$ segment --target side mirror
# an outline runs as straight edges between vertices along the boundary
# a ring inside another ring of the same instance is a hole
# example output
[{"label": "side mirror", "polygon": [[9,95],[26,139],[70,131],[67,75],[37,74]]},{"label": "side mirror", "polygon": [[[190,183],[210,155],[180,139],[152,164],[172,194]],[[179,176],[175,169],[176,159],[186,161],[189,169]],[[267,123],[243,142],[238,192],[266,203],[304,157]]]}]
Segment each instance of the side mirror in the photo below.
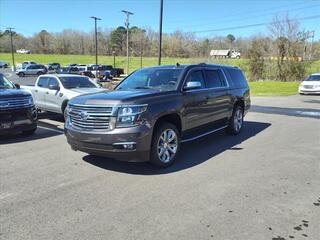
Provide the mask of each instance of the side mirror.
[{"label": "side mirror", "polygon": [[54,90],[59,91],[60,89],[61,88],[57,85],[49,85],[49,87],[47,87],[51,90]]},{"label": "side mirror", "polygon": [[14,83],[16,84],[14,84],[17,89],[20,89],[20,84]]},{"label": "side mirror", "polygon": [[188,81],[184,88],[184,90],[187,90],[198,89],[202,87],[201,83],[197,81],[190,81],[189,83]]}]

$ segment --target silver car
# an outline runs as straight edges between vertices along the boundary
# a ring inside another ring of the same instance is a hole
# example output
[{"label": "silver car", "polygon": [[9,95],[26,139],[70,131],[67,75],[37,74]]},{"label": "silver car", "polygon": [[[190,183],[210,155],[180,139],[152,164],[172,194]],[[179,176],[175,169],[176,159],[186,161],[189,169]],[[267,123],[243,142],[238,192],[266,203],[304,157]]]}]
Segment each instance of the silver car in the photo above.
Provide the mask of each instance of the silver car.
[{"label": "silver car", "polygon": [[38,64],[32,64],[25,67],[26,68],[18,69],[16,72],[16,74],[20,77],[24,77],[26,75],[41,75],[47,73],[47,69],[44,65]]}]

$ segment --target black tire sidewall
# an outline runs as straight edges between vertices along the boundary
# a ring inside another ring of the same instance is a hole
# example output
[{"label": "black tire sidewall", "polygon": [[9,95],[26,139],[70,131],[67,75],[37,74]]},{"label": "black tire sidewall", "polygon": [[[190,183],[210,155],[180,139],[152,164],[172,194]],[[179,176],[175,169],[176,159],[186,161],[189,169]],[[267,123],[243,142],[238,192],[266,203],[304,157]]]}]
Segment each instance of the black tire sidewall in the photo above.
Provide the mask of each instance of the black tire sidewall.
[{"label": "black tire sidewall", "polygon": [[[159,124],[154,131],[154,132],[151,145],[150,162],[155,165],[159,167],[166,167],[172,164],[176,159],[179,154],[180,149],[181,145],[180,136],[179,132],[176,126],[170,123],[165,122],[160,124]],[[174,157],[169,162],[165,163],[160,160],[158,155],[157,148],[158,141],[160,137],[164,130],[166,130],[167,129],[172,129],[175,133],[177,136],[177,151]]]}]

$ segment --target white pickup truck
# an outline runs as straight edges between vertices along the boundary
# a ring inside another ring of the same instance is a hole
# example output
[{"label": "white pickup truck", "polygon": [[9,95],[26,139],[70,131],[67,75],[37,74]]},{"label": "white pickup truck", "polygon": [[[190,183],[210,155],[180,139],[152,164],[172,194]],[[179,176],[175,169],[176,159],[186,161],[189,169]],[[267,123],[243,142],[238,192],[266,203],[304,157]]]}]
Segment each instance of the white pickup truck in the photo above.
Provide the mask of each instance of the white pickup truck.
[{"label": "white pickup truck", "polygon": [[70,74],[46,74],[38,77],[34,86],[21,86],[21,88],[29,91],[33,96],[34,101],[37,109],[62,114],[65,116],[65,111],[68,101],[72,98],[83,94],[92,93],[98,92],[106,90],[85,76],[76,75]]}]

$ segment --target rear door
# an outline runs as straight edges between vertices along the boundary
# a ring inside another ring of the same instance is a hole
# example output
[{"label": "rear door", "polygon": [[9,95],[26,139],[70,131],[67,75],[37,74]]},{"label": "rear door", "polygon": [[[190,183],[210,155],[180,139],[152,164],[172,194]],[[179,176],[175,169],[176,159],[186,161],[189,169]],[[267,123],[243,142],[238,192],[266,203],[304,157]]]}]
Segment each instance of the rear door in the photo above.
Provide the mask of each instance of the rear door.
[{"label": "rear door", "polygon": [[34,95],[35,101],[35,105],[36,103],[37,108],[44,109],[46,108],[45,100],[45,96],[47,91],[48,83],[48,77],[44,76],[39,77],[39,78],[35,87]]},{"label": "rear door", "polygon": [[34,71],[34,65],[31,65],[26,67],[25,75],[31,75],[35,74]]},{"label": "rear door", "polygon": [[207,106],[208,112],[207,119],[208,123],[218,123],[225,124],[229,116],[230,108],[232,100],[231,96],[228,91],[229,85],[227,80],[221,68],[208,67],[204,69],[205,76],[206,86],[208,90],[207,93],[208,99]]},{"label": "rear door", "polygon": [[61,113],[61,109],[62,101],[63,94],[61,94],[60,90],[53,90],[49,89],[49,86],[57,86],[61,87],[59,81],[54,77],[48,77],[48,87],[46,93],[46,109],[53,112]]}]

